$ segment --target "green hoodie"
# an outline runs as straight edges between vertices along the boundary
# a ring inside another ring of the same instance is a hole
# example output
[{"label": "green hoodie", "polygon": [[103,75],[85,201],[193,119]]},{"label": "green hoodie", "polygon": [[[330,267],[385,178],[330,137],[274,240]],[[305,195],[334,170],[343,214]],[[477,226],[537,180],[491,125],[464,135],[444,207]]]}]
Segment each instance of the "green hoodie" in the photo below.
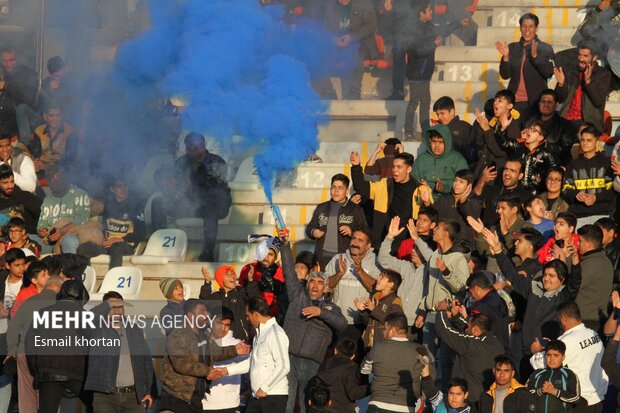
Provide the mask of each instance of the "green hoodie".
[{"label": "green hoodie", "polygon": [[[456,172],[463,169],[468,169],[468,165],[465,159],[460,153],[453,149],[452,137],[448,127],[440,124],[434,126],[429,130],[424,132],[424,142],[426,146],[426,152],[420,155],[414,163],[413,172],[414,177],[419,180],[425,180],[433,190],[433,195],[447,194],[451,193],[454,179]],[[430,131],[435,130],[444,137],[445,149],[443,155],[439,156],[434,155],[431,151],[430,142]],[[440,193],[434,188],[438,179],[443,183],[443,189]]]}]

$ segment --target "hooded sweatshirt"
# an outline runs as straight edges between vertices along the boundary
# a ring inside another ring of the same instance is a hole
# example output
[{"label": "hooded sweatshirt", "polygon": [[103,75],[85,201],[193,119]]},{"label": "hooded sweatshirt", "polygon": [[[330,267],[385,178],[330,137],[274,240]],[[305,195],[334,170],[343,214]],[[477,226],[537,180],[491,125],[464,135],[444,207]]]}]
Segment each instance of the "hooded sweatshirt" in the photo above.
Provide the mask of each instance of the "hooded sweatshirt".
[{"label": "hooded sweatshirt", "polygon": [[[354,299],[365,299],[370,296],[370,292],[364,287],[355,270],[353,260],[348,249],[345,254],[338,254],[333,257],[326,267],[325,273],[331,276],[338,272],[338,263],[340,255],[344,255],[348,266],[347,270],[333,291],[333,302],[339,306],[349,325],[361,323],[359,312],[354,304]],[[376,262],[376,254],[369,249],[361,262],[365,273],[375,279],[380,275],[381,269]]]},{"label": "hooded sweatshirt", "polygon": [[[449,194],[452,190],[452,186],[456,172],[463,169],[468,169],[468,164],[464,157],[453,148],[452,136],[448,127],[444,125],[439,124],[434,126],[429,130],[424,132],[424,142],[426,146],[426,152],[420,155],[414,164],[413,173],[414,177],[419,180],[425,180],[433,190],[433,194]],[[437,156],[431,152],[430,139],[430,130],[438,132],[443,138],[445,145],[445,149],[442,155]],[[435,187],[437,180],[441,180],[443,187],[441,192],[436,191]]]}]

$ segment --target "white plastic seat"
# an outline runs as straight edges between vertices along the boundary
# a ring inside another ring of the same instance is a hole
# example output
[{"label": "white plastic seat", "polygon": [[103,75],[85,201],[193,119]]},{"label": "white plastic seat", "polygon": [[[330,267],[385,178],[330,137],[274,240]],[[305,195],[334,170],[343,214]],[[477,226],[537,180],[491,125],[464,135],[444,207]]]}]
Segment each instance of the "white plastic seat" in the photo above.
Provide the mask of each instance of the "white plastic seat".
[{"label": "white plastic seat", "polygon": [[143,278],[141,268],[133,267],[117,267],[108,271],[105,276],[98,293],[91,294],[91,300],[102,300],[104,294],[110,291],[116,291],[122,295],[124,299],[136,299],[139,295]]},{"label": "white plastic seat", "polygon": [[130,260],[132,264],[166,264],[171,261],[181,262],[185,260],[187,249],[187,237],[184,231],[177,229],[162,229],[153,233],[149,239],[143,255],[137,256],[132,256]]},{"label": "white plastic seat", "polygon": [[90,266],[87,266],[83,274],[82,275],[82,279],[84,286],[89,293],[93,292],[96,284],[96,272],[94,268]]}]

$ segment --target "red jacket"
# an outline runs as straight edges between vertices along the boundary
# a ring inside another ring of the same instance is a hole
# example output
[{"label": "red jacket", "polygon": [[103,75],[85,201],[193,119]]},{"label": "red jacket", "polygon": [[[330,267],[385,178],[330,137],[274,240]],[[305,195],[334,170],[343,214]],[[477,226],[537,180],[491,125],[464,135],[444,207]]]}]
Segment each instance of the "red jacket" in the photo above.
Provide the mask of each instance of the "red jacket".
[{"label": "red jacket", "polygon": [[[539,249],[537,253],[539,262],[544,265],[554,259],[553,254],[553,247],[555,244],[555,237],[551,237],[545,244],[541,249]],[[578,249],[579,243],[578,239],[578,235],[576,232],[573,236],[573,243],[576,249]]]},{"label": "red jacket", "polygon": [[29,298],[38,294],[39,293],[36,286],[34,284],[30,284],[29,286],[20,290],[11,309],[10,317],[13,318],[20,307],[23,303],[25,301]]}]

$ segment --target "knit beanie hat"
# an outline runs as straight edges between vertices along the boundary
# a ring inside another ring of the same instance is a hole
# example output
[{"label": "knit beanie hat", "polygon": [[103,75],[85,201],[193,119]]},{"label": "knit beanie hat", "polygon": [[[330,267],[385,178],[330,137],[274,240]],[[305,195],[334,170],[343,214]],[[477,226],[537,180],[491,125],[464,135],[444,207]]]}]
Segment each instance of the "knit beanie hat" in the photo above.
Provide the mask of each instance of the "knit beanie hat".
[{"label": "knit beanie hat", "polygon": [[215,271],[214,277],[217,283],[220,287],[221,289],[223,286],[223,279],[226,272],[231,271],[236,274],[236,272],[234,268],[230,266],[224,265],[220,267]]},{"label": "knit beanie hat", "polygon": [[182,285],[182,283],[179,279],[171,278],[165,278],[160,281],[159,285],[160,289],[166,298],[170,298],[173,291],[177,284],[177,283]]}]

